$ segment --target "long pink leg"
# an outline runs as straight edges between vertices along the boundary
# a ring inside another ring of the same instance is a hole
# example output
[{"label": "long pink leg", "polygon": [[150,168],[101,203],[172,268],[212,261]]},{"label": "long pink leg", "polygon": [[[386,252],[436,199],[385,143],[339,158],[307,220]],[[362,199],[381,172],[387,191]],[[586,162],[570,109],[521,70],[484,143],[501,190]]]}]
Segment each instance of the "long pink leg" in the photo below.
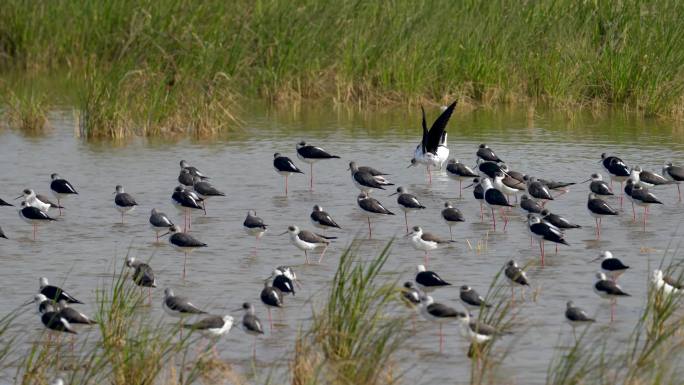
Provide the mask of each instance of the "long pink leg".
[{"label": "long pink leg", "polygon": [[305,264],[309,265],[307,264],[309,264],[308,254],[307,250],[303,250],[305,251]]},{"label": "long pink leg", "polygon": [[636,222],[636,215],[635,210],[634,203],[632,203],[633,217],[633,222]]},{"label": "long pink leg", "polygon": [[286,174],[285,179],[285,194],[287,197],[288,193],[288,177]]},{"label": "long pink leg", "polygon": [[542,240],[539,241],[540,246],[541,258],[541,265],[544,266],[544,256],[545,258],[544,251],[544,241]]},{"label": "long pink leg", "polygon": [[[681,198],[681,194],[680,187],[679,183],[677,183],[678,195],[678,200],[680,203],[682,199]],[[58,203],[59,205],[59,202]]]},{"label": "long pink leg", "polygon": [[186,273],[186,267],[187,257],[187,253],[188,252],[184,253],[184,262],[182,275],[182,279],[185,279]]},{"label": "long pink leg", "polygon": [[271,311],[270,307],[267,307],[268,313],[269,322],[270,326],[270,330],[272,331],[273,329],[273,325]]},{"label": "long pink leg", "polygon": [[481,221],[483,221],[484,220],[483,205],[482,201],[481,203],[480,201],[480,205]]},{"label": "long pink leg", "polygon": [[322,261],[324,255],[327,250],[327,246],[325,246],[319,257],[318,263],[319,265]]},{"label": "long pink leg", "polygon": [[33,239],[35,242],[36,238],[36,226],[37,228],[36,224],[33,224]]},{"label": "long pink leg", "polygon": [[442,327],[442,323],[439,323],[439,335],[440,349],[440,353],[444,352],[443,351],[443,336]]},{"label": "long pink leg", "polygon": [[494,209],[492,208],[491,210],[493,223],[493,228],[495,232],[496,230],[496,218]]},{"label": "long pink leg", "polygon": [[462,199],[462,182],[463,181],[459,180],[459,199]]},{"label": "long pink leg", "polygon": [[371,225],[370,216],[366,217],[368,218],[368,223],[369,235],[369,239],[373,238],[372,237],[372,232]]},{"label": "long pink leg", "polygon": [[310,166],[310,174],[311,172],[310,179],[310,191],[313,191],[313,183],[314,179],[313,172],[313,163],[311,163]]},{"label": "long pink leg", "polygon": [[59,212],[59,216],[62,216],[62,212],[60,200],[61,199],[57,198],[58,202],[57,201],[59,208],[58,207]]},{"label": "long pink leg", "polygon": [[427,169],[429,180],[429,181],[430,186],[432,182],[431,173],[430,165],[428,163],[427,168]]}]

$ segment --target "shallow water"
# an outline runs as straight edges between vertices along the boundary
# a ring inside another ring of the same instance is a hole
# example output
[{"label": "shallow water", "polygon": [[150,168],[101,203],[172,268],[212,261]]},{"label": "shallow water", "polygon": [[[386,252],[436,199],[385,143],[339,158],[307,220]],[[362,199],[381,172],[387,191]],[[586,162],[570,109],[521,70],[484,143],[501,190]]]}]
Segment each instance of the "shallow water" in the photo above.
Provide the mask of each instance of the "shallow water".
[{"label": "shallow water", "polygon": [[[446,199],[453,201],[468,219],[454,228],[456,246],[433,252],[430,267],[456,286],[432,293],[436,300],[458,307],[458,285],[467,284],[484,294],[495,274],[511,257],[522,264],[538,259],[539,251],[531,246],[521,215],[516,213],[506,231],[489,232],[488,249],[479,254],[468,248],[466,239],[475,245],[491,227],[479,220],[479,207],[468,189],[459,201],[457,184],[442,173],[433,174],[433,186],[427,186],[424,168],[405,169],[419,137],[419,116],[407,110],[377,111],[362,114],[323,108],[276,112],[256,108],[247,116],[244,130],[218,141],[178,142],[138,140],[122,145],[83,142],[73,136],[74,121],[69,113],[52,114],[53,129],[41,137],[26,137],[14,131],[0,131],[0,160],[4,167],[0,197],[9,201],[27,187],[48,194],[50,173],[58,172],[78,189],[79,196],[66,200],[64,220],[40,227],[37,241],[31,240],[31,227],[20,220],[13,208],[0,208],[0,225],[11,240],[0,239],[0,269],[4,281],[0,288],[0,308],[9,310],[30,299],[37,289],[38,277],[45,276],[87,303],[78,309],[94,314],[95,289],[102,286],[128,253],[151,260],[160,287],[153,292],[153,307],[140,309],[155,318],[166,317],[160,305],[164,287],[171,287],[213,313],[226,313],[248,300],[256,304],[258,315],[266,321],[266,310],[258,299],[264,280],[276,265],[293,264],[304,285],[295,297],[286,297],[285,309],[274,313],[278,326],[257,343],[258,367],[283,364],[299,326],[310,320],[310,299],[331,281],[339,255],[355,236],[367,237],[365,217],[358,211],[355,200],[357,193],[346,171],[349,159],[390,172],[392,181],[416,194],[427,209],[410,215],[409,223],[446,237],[449,233],[439,214]],[[558,347],[570,344],[572,331],[562,320],[566,301],[571,299],[599,320],[599,326],[614,329],[618,341],[628,336],[645,302],[648,272],[659,264],[669,242],[677,240],[684,205],[676,203],[676,189],[670,186],[654,189],[666,205],[652,208],[647,230],[632,222],[628,203],[622,216],[603,220],[602,241],[594,241],[593,220],[585,209],[587,185],[578,185],[548,207],[585,227],[566,233],[571,247],[561,247],[556,256],[548,245],[547,267],[530,266],[529,275],[538,298],[532,302],[529,291],[517,317],[520,328],[502,339],[500,346],[516,345],[502,367],[511,383],[544,384],[549,360]],[[616,153],[629,164],[659,171],[664,161],[684,162],[684,136],[680,130],[658,122],[633,120],[618,116],[535,114],[504,111],[479,111],[455,114],[448,128],[451,156],[473,164],[476,145],[486,141],[513,169],[550,179],[581,182],[592,172],[603,172],[598,161],[602,152]],[[212,177],[212,183],[229,196],[210,200],[207,216],[195,214],[192,233],[210,246],[189,256],[185,282],[180,279],[183,257],[165,243],[157,244],[147,222],[150,208],[157,207],[181,223],[182,218],[169,201],[179,171],[178,160],[185,159]],[[422,321],[400,360],[406,383],[467,382],[470,362],[463,358],[467,347],[455,326],[446,327],[445,354],[439,354],[436,326]],[[322,205],[345,230],[327,232],[338,237],[321,265],[304,266],[304,255],[279,234],[291,223],[311,230],[308,216],[314,203]],[[609,306],[591,291],[598,265],[586,263],[607,248],[632,267],[619,282],[633,297],[618,301],[615,323],[609,325]],[[251,353],[252,339],[236,328],[219,343],[220,354],[246,375],[252,372]],[[423,257],[401,236],[396,242],[385,270],[392,279],[409,280]],[[391,238],[405,233],[402,215],[374,220],[372,240],[360,242],[363,257],[373,257]],[[308,192],[308,167],[295,157],[295,143],[302,139],[318,144],[343,158],[315,164],[315,192]],[[283,197],[283,179],[272,170],[272,155],[275,151],[291,157],[307,174],[290,177],[290,196]],[[254,240],[241,229],[246,210],[254,208],[272,229],[261,240],[257,256],[252,255]],[[122,224],[111,195],[119,183],[141,204]],[[43,329],[33,307],[17,319],[38,333]],[[401,214],[389,191],[373,194],[391,210]],[[439,112],[431,108],[429,120]],[[232,312],[238,322],[242,313]]]}]

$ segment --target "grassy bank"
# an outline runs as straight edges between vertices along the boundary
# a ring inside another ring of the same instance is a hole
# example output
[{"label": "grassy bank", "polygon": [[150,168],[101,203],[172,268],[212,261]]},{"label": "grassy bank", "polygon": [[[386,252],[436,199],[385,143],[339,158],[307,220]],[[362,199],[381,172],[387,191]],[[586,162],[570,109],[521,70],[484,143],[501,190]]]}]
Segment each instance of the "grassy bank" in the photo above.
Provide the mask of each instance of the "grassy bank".
[{"label": "grassy bank", "polygon": [[236,126],[234,100],[236,96],[264,98],[277,103],[290,103],[308,99],[330,99],[340,103],[371,104],[405,103],[456,98],[475,104],[548,104],[559,107],[621,105],[646,116],[684,118],[684,26],[680,23],[684,3],[672,0],[606,2],[561,0],[522,1],[450,1],[446,0],[377,2],[355,1],[210,1],[191,3],[178,0],[116,0],[101,2],[59,0],[35,3],[22,0],[6,0],[0,10],[0,75],[28,78],[43,73],[68,77],[78,97],[71,102],[82,112],[83,136],[153,135],[183,133],[206,136]]}]

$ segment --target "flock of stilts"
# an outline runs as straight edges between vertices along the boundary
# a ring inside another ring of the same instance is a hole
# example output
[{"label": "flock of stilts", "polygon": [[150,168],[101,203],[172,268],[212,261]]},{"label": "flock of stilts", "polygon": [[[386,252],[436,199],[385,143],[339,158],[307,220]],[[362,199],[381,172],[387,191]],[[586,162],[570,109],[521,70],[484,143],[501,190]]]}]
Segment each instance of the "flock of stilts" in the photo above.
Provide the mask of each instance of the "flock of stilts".
[{"label": "flock of stilts", "polygon": [[[445,108],[429,130],[427,126],[424,109],[422,122],[423,134],[408,167],[423,165],[427,169],[428,182],[432,184],[432,171],[446,167],[447,176],[459,182],[459,199],[464,189],[472,188],[474,198],[481,203],[480,217],[484,221],[485,205],[491,213],[492,230],[496,231],[497,210],[503,219],[503,231],[507,227],[510,210],[516,205],[526,215],[530,237],[538,241],[542,267],[545,259],[544,242],[566,245],[565,231],[580,227],[569,220],[551,212],[545,205],[565,194],[573,183],[545,180],[513,170],[484,143],[476,150],[477,164],[472,168],[449,157],[446,127],[455,106],[455,102]],[[470,311],[492,306],[470,286],[460,286],[460,296],[465,312],[436,301],[427,294],[438,288],[451,285],[434,272],[429,270],[429,252],[454,242],[452,227],[466,219],[450,201],[445,203],[440,215],[449,227],[450,240],[424,231],[420,226],[409,226],[408,214],[425,209],[418,198],[403,187],[396,187],[397,206],[403,211],[407,236],[415,249],[424,252],[424,259],[413,281],[406,282],[400,295],[408,306],[418,310],[428,320],[438,322],[440,331],[440,352],[443,346],[442,327],[443,322],[459,321],[462,332],[472,343],[484,342],[503,332],[472,317]],[[635,205],[643,208],[643,227],[647,226],[648,206],[662,203],[648,188],[676,183],[680,202],[679,183],[684,181],[684,168],[667,163],[662,170],[662,175],[626,165],[622,159],[602,153],[600,161],[611,179],[609,185],[598,172],[582,183],[590,182],[586,208],[596,222],[596,238],[600,239],[602,218],[620,214],[606,200],[617,193],[611,188],[614,181],[620,183],[619,202],[621,206],[625,195],[632,203],[634,221],[636,217]],[[149,222],[158,239],[168,235],[169,244],[185,254],[182,277],[186,274],[185,262],[189,253],[207,245],[190,233],[193,211],[206,211],[208,198],[226,195],[208,182],[209,178],[196,168],[181,160],[178,180],[180,184],[171,195],[172,201],[184,214],[184,226],[175,225],[169,216],[155,209],[151,210]],[[75,334],[74,323],[91,324],[95,321],[68,306],[82,303],[61,288],[49,285],[47,278],[40,278],[40,292],[33,298],[46,328]],[[367,217],[368,237],[372,237],[372,219],[396,215],[370,194],[374,191],[394,188],[387,174],[371,167],[358,165],[352,161],[349,166],[352,182],[360,191],[357,200],[358,209]],[[62,200],[79,193],[70,183],[56,174],[51,174],[51,188],[57,203],[26,188],[18,198],[23,198],[19,210],[20,217],[33,226],[33,237],[35,241],[38,225],[56,220],[47,212],[56,208],[62,216]],[[226,334],[234,324],[231,315],[210,315],[167,287],[162,305],[165,312],[176,317],[201,316],[200,320],[182,326],[216,337]],[[607,250],[599,256],[602,265],[593,289],[599,296],[611,299],[611,322],[616,297],[628,296],[615,281],[629,268]],[[271,308],[282,307],[284,294],[295,294],[296,274],[290,266],[278,266],[265,283],[259,298],[267,308],[272,329]],[[307,265],[310,251],[322,249],[318,259],[320,263],[334,236],[321,235],[290,224],[283,234],[289,234],[291,243],[304,252]],[[314,187],[313,165],[322,160],[340,158],[318,147],[300,141],[296,147],[296,156],[309,165],[310,189]],[[133,270],[132,278],[135,283],[150,290],[156,286],[153,269],[147,264],[129,256],[124,263]],[[288,179],[292,174],[303,173],[289,157],[276,152],[273,157],[273,165],[277,173],[284,176],[284,193],[288,195]],[[264,330],[252,304],[245,302],[241,308],[245,312],[239,326],[249,334],[256,336],[263,334]],[[139,204],[121,185],[115,187],[114,203],[124,224],[126,214]],[[511,285],[514,300],[514,288],[531,284],[523,268],[511,259],[504,268],[504,273]],[[267,230],[267,226],[254,210],[249,210],[243,224],[245,231],[256,238],[255,255],[259,240]],[[314,205],[310,218],[315,227],[324,230],[341,228],[336,221],[318,205]],[[657,269],[652,276],[652,283],[668,295],[683,289],[680,284]],[[569,300],[564,315],[573,324],[595,321]],[[11,205],[1,199],[0,205]],[[463,188],[464,181],[472,182]],[[0,228],[0,237],[6,238]]]}]

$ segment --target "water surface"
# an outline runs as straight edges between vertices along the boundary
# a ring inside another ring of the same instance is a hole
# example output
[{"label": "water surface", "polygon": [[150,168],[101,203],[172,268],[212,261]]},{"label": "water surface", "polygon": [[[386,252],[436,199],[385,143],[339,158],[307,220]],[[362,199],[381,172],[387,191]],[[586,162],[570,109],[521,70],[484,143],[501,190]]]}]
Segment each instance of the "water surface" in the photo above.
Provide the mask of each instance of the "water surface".
[{"label": "water surface", "polygon": [[[427,231],[449,236],[439,214],[446,199],[451,201],[466,214],[467,222],[453,228],[458,244],[432,254],[431,267],[456,286],[433,293],[436,300],[458,307],[458,286],[468,284],[483,294],[502,265],[511,258],[522,264],[538,260],[538,249],[532,248],[521,216],[516,213],[506,231],[489,232],[488,248],[480,254],[468,248],[466,239],[475,245],[491,228],[479,220],[479,206],[468,191],[459,201],[457,184],[442,173],[434,174],[432,186],[427,186],[424,169],[406,169],[419,137],[419,115],[406,109],[360,113],[328,108],[274,111],[249,108],[243,129],[218,140],[198,141],[134,140],[124,145],[109,142],[87,143],[73,137],[74,120],[69,112],[51,114],[52,130],[42,137],[27,137],[11,130],[0,131],[0,161],[3,165],[1,198],[9,200],[28,187],[48,194],[50,173],[58,172],[78,188],[79,195],[64,202],[66,213],[60,222],[40,227],[37,241],[31,240],[31,227],[18,219],[15,209],[0,207],[0,224],[11,240],[0,240],[0,271],[4,278],[0,290],[0,309],[11,309],[31,298],[37,289],[38,277],[45,276],[87,303],[79,309],[94,314],[95,294],[129,253],[150,260],[159,278],[152,308],[141,308],[155,320],[165,316],[160,305],[164,287],[171,287],[213,313],[229,313],[244,301],[255,302],[258,316],[266,320],[266,312],[258,297],[264,280],[276,265],[294,265],[304,285],[296,297],[287,297],[284,310],[276,312],[277,328],[258,341],[258,367],[268,368],[275,363],[283,371],[298,328],[310,320],[311,298],[328,288],[340,254],[355,236],[367,236],[365,219],[355,204],[357,192],[346,169],[350,160],[390,172],[392,181],[416,194],[427,209],[409,216],[410,225],[420,225]],[[550,252],[544,269],[533,264],[528,273],[539,296],[532,302],[530,294],[519,310],[520,329],[503,339],[499,346],[516,345],[504,364],[513,383],[544,384],[549,359],[560,346],[568,346],[573,335],[563,320],[564,303],[570,298],[599,320],[598,327],[612,328],[618,341],[626,339],[645,303],[648,271],[660,263],[665,247],[679,236],[678,228],[684,209],[677,201],[673,186],[654,190],[666,205],[654,208],[646,231],[632,221],[626,204],[625,215],[605,220],[601,242],[594,241],[593,220],[585,210],[586,185],[579,185],[548,207],[585,227],[566,234],[571,246],[561,248],[557,256]],[[601,170],[598,161],[602,152],[616,153],[631,165],[638,165],[647,170],[660,170],[663,161],[684,162],[684,137],[681,127],[627,118],[620,114],[604,116],[552,114],[500,110],[455,113],[449,126],[449,146],[453,157],[474,164],[476,146],[485,141],[514,169],[550,179],[580,181]],[[183,257],[164,243],[157,245],[147,223],[150,208],[156,207],[182,223],[182,218],[169,202],[183,158],[212,177],[212,182],[228,196],[209,201],[207,216],[196,214],[192,234],[210,246],[191,255],[185,282],[180,279]],[[416,335],[411,337],[400,361],[407,383],[467,382],[470,363],[464,356],[467,346],[455,325],[446,327],[446,352],[439,355],[435,325],[422,322]],[[275,236],[292,223],[311,230],[308,217],[314,203],[322,205],[345,229],[327,234],[339,236],[321,265],[304,266],[303,254],[284,236]],[[374,221],[374,239],[361,242],[361,255],[370,259],[393,237],[399,236],[385,270],[389,279],[412,280],[416,264],[422,262],[422,253],[414,250],[404,238],[403,215]],[[586,263],[607,248],[633,268],[619,281],[632,296],[618,302],[615,322],[609,326],[609,306],[591,291],[598,265]],[[220,354],[246,375],[252,373],[251,338],[236,328],[219,343]],[[295,143],[302,140],[321,145],[343,159],[319,162],[315,167],[315,192],[308,191],[308,168],[295,157]],[[290,177],[290,196],[283,197],[283,180],[272,170],[272,154],[276,151],[291,157],[307,174]],[[254,239],[243,232],[242,223],[247,209],[254,209],[271,226],[268,235],[261,239],[257,256],[252,255]],[[112,194],[117,183],[123,185],[141,205],[120,225]],[[38,334],[44,328],[32,308],[17,319]],[[389,191],[373,194],[389,208],[401,213]],[[437,108],[429,108],[429,120],[437,116]],[[242,313],[231,312],[238,321]]]}]

